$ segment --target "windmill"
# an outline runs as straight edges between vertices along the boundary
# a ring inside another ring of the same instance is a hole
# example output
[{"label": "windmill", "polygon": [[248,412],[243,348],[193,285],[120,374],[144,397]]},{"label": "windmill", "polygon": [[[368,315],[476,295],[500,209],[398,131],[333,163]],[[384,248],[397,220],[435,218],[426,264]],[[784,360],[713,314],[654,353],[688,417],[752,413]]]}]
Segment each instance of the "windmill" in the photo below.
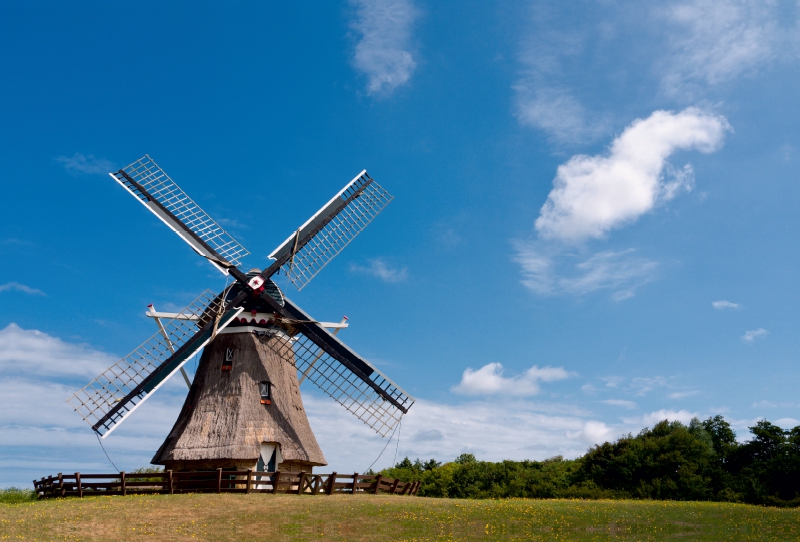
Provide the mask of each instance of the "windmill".
[{"label": "windmill", "polygon": [[218,294],[206,290],[184,309],[176,313],[158,313],[151,305],[147,315],[157,317],[159,331],[67,400],[100,437],[105,438],[179,370],[190,384],[182,366],[203,348],[197,371],[177,421],[151,462],[176,470],[197,470],[213,468],[300,471],[327,464],[308,423],[299,388],[301,381],[310,381],[384,438],[413,404],[414,399],[382,373],[334,336],[346,323],[326,324],[316,321],[286,297],[271,277],[281,272],[300,290],[384,209],[392,199],[364,170],[271,253],[269,267],[243,272],[238,266],[248,252],[188,197],[148,155],[110,175],[211,264],[235,281]]}]

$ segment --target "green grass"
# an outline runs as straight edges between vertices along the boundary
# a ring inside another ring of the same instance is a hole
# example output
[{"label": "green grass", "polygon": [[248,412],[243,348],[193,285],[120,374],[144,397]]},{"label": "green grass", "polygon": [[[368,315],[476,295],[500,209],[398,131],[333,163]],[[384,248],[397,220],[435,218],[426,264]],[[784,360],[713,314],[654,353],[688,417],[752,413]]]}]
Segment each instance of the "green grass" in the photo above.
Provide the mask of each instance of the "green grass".
[{"label": "green grass", "polygon": [[12,504],[35,500],[36,496],[33,490],[10,487],[12,488],[0,489],[0,503],[7,504]]},{"label": "green grass", "polygon": [[328,496],[195,494],[196,495],[107,497],[19,502],[15,504],[0,504],[0,539],[51,540],[254,540],[275,539],[298,540],[505,540],[648,541],[672,539],[719,541],[725,540],[782,541],[799,539],[800,510],[771,508],[727,503],[655,501],[501,500],[474,500],[415,498],[397,496],[341,495]]}]

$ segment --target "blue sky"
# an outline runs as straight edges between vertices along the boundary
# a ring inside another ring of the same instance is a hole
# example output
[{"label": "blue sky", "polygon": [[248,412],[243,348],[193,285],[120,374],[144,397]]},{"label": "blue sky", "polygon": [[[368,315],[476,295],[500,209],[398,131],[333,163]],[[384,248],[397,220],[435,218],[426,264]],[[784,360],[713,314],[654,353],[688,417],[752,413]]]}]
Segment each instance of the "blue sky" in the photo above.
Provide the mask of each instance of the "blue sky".
[{"label": "blue sky", "polygon": [[[700,0],[664,2],[445,2],[355,0],[314,4],[220,6],[215,3],[25,3],[0,6],[0,169],[2,176],[0,254],[0,485],[24,484],[51,472],[105,470],[109,464],[90,430],[65,402],[69,395],[157,330],[143,314],[149,302],[163,310],[181,308],[206,288],[221,289],[225,280],[106,175],[148,153],[206,210],[251,252],[244,265],[267,267],[266,255],[363,168],[396,197],[391,206],[302,292],[285,293],[320,320],[351,319],[341,338],[419,399],[375,468],[389,465],[395,455],[448,460],[465,451],[487,460],[580,456],[589,446],[663,420],[723,414],[746,439],[747,427],[763,417],[789,428],[800,423],[797,359],[800,314],[798,211],[800,21],[797,3]],[[387,443],[330,400],[303,385],[310,420],[332,469],[364,471]],[[123,470],[146,465],[174,422],[186,390],[175,378],[104,442],[111,459]]]}]

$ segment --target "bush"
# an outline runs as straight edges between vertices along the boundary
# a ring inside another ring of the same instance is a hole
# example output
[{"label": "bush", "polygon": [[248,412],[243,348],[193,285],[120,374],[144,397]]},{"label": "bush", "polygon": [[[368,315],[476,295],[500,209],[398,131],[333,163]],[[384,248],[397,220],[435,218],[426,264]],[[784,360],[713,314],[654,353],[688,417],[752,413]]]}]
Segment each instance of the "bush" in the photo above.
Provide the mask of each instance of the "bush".
[{"label": "bush", "polygon": [[0,489],[0,503],[7,504],[12,504],[36,500],[36,493],[32,490],[13,487],[4,489]]},{"label": "bush", "polygon": [[383,475],[409,482],[420,481],[419,496],[467,498],[621,498],[724,501],[777,506],[800,506],[800,427],[787,431],[764,420],[749,428],[754,438],[740,444],[729,424],[720,415],[701,421],[695,417],[688,425],[664,420],[634,436],[630,434],[612,443],[607,442],[590,448],[583,457],[571,461],[558,456],[542,461],[503,461],[495,463],[480,461],[472,454],[461,454],[454,461],[442,464],[434,459],[424,462],[405,458],[393,467],[382,471]]}]

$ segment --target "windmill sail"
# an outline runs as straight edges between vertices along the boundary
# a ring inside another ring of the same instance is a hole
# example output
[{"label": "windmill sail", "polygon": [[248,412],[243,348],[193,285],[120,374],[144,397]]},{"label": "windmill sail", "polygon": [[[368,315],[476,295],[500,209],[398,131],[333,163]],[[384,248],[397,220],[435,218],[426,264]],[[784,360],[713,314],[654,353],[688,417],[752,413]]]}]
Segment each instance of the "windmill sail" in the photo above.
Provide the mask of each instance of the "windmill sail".
[{"label": "windmill sail", "polygon": [[222,272],[228,275],[228,267],[239,266],[240,260],[250,253],[233,238],[207,214],[147,155],[145,156],[115,173],[109,175],[113,178],[193,248],[197,253],[206,258]]},{"label": "windmill sail", "polygon": [[180,312],[181,318],[173,319],[136,349],[113,365],[67,400],[73,407],[103,438],[109,434],[171,376],[212,339],[215,331],[223,329],[241,312],[241,308],[228,310],[217,322],[211,317],[220,311],[220,297],[207,290]]},{"label": "windmill sail", "polygon": [[392,201],[393,196],[371,179],[365,169],[305,223],[270,254],[270,258],[281,264],[280,268],[295,286],[300,290],[345,247]]},{"label": "windmill sail", "polygon": [[[285,307],[295,320],[294,326],[301,332],[291,342],[279,341],[270,344],[279,349],[291,348],[299,377],[309,380],[382,436],[386,436],[414,403],[414,399],[384,374],[350,349],[325,329],[315,322],[301,309],[286,298]],[[284,352],[277,353],[286,357]]]}]

